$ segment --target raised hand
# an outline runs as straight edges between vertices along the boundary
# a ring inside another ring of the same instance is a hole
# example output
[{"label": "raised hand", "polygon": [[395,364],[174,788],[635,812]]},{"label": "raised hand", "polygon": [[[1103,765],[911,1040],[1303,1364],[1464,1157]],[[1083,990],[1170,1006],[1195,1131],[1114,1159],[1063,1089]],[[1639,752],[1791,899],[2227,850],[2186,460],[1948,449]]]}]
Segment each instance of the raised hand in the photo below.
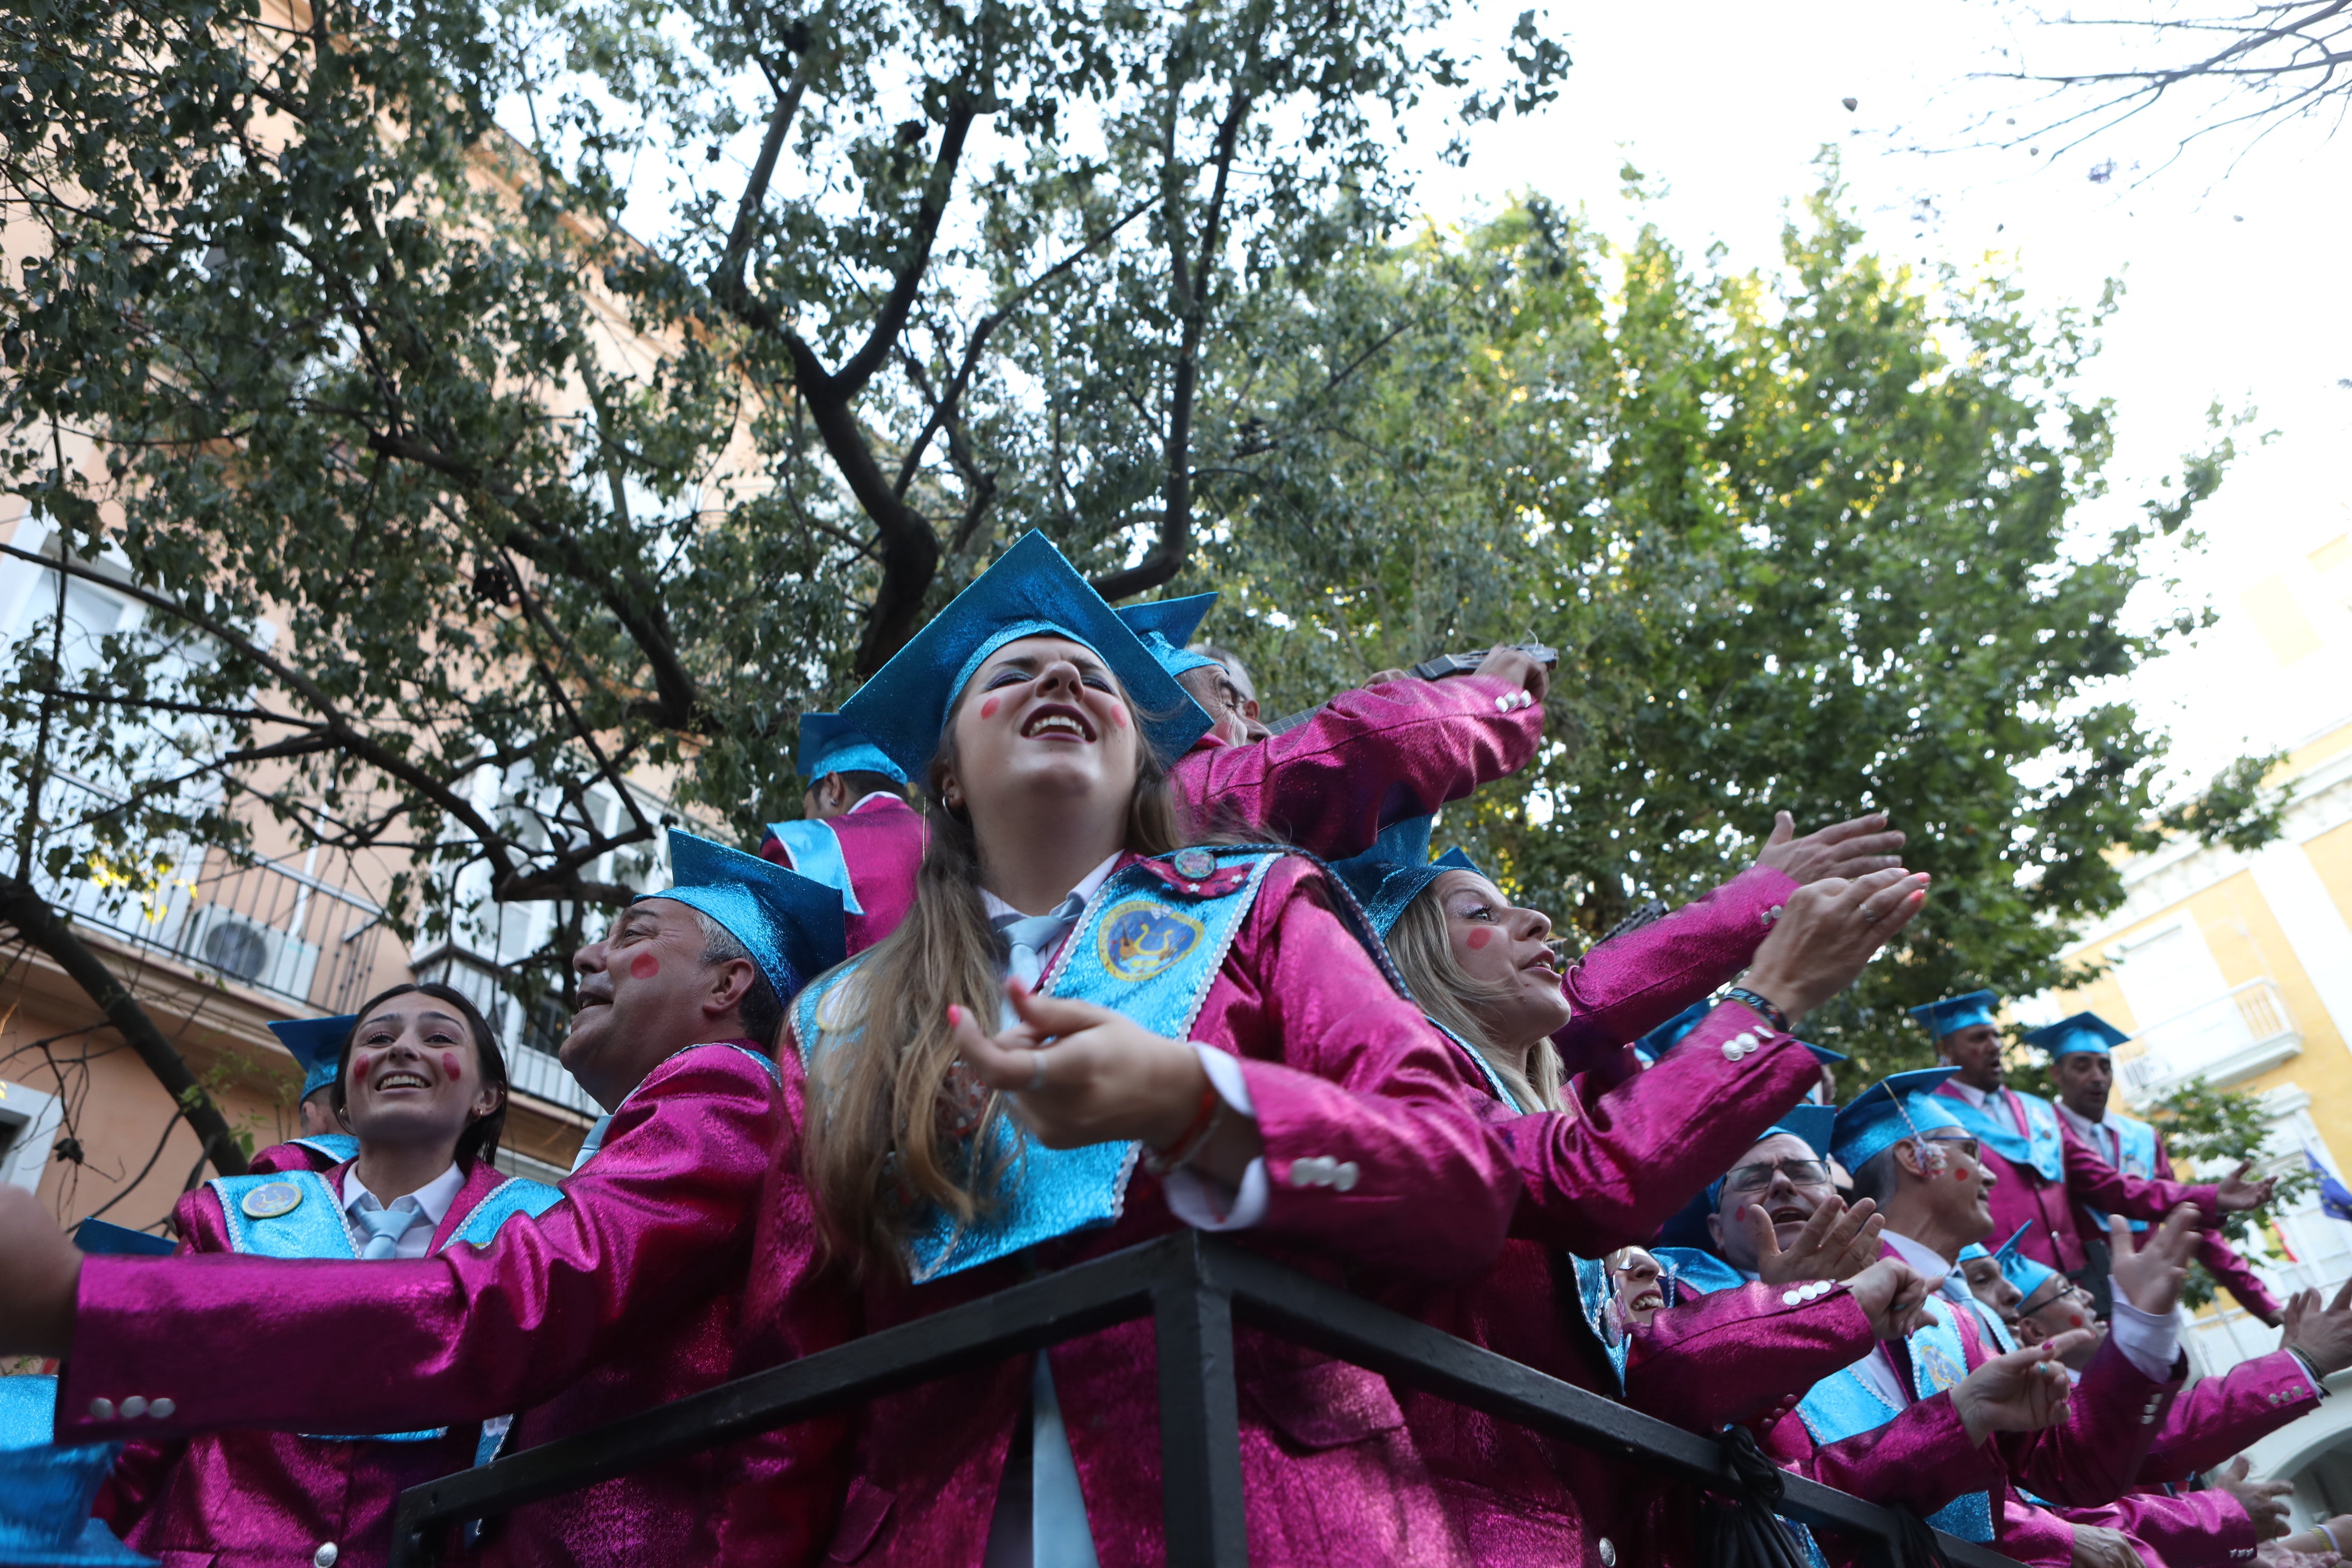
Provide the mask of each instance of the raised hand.
[{"label": "raised hand", "polygon": [[2320,1291],[2309,1290],[2294,1294],[2285,1305],[2282,1348],[2297,1350],[2308,1358],[2323,1378],[2352,1365],[2352,1280],[2347,1280],[2330,1303],[2323,1307]]},{"label": "raised hand", "polygon": [[2072,1384],[2060,1358],[2095,1340],[2089,1330],[2077,1330],[2036,1345],[2030,1345],[1982,1363],[1950,1391],[1954,1405],[1972,1445],[1980,1445],[1990,1433],[2036,1431],[2056,1425],[2065,1415]]},{"label": "raised hand", "polygon": [[1506,679],[1524,689],[1539,704],[1547,694],[1551,671],[1518,647],[1498,644],[1492,648],[1475,673]]},{"label": "raised hand", "polygon": [[1743,984],[1769,999],[1793,1022],[1853,983],[1872,956],[1909,923],[1926,901],[1928,876],[1897,867],[1852,879],[1823,878],[1800,888],[1788,900],[1779,920],[1759,948]]},{"label": "raised hand", "polygon": [[2160,1225],[2137,1237],[2120,1215],[2110,1218],[2110,1274],[2116,1294],[2139,1311],[2160,1317],[2170,1314],[2178,1304],[2189,1260],[2200,1237],[2196,1226],[2196,1210],[2185,1203],[2170,1212]]},{"label": "raised hand", "polygon": [[[1048,1148],[1065,1148],[1136,1139],[1169,1153],[1197,1122],[1204,1094],[1212,1092],[1206,1072],[1191,1045],[1153,1034],[1111,1009],[1084,1002],[1035,995],[1017,979],[1007,978],[1004,991],[1020,1021],[995,1036],[983,1035],[969,1009],[951,1007],[950,1022],[961,1060],[985,1086],[1010,1094],[1015,1114]],[[1193,1162],[1232,1185],[1262,1148],[1254,1122],[1231,1114],[1219,1120],[1219,1133]]]},{"label": "raised hand", "polygon": [[2216,1187],[2216,1205],[2223,1212],[2240,1212],[2258,1207],[2269,1202],[2276,1185],[2275,1176],[2253,1183],[2245,1180],[2246,1173],[2251,1169],[2252,1161],[2242,1163]]},{"label": "raised hand", "polygon": [[1877,812],[1828,826],[1799,838],[1790,812],[1778,811],[1774,826],[1755,864],[1776,868],[1802,885],[1826,878],[1850,879],[1901,865],[1898,852],[1906,841],[1904,832],[1887,829],[1887,816]]},{"label": "raised hand", "polygon": [[2216,1486],[2239,1502],[2252,1523],[2257,1540],[2271,1540],[2285,1536],[2291,1528],[2287,1500],[2294,1490],[2292,1482],[2272,1480],[2259,1481],[2249,1479],[2250,1461],[2242,1454],[2214,1478]]},{"label": "raised hand", "polygon": [[82,1255],[37,1195],[15,1185],[0,1185],[0,1354],[61,1357],[70,1351]]},{"label": "raised hand", "polygon": [[1897,1340],[1942,1320],[1928,1301],[1936,1283],[1899,1258],[1885,1258],[1874,1263],[1849,1280],[1849,1289],[1868,1317],[1877,1339]]},{"label": "raised hand", "polygon": [[1846,1279],[1870,1267],[1880,1254],[1879,1237],[1885,1225],[1873,1200],[1864,1199],[1848,1208],[1843,1198],[1832,1197],[1815,1211],[1789,1247],[1782,1250],[1764,1204],[1751,1205],[1741,1213],[1755,1240],[1758,1273],[1763,1283],[1776,1285],[1795,1281]]}]

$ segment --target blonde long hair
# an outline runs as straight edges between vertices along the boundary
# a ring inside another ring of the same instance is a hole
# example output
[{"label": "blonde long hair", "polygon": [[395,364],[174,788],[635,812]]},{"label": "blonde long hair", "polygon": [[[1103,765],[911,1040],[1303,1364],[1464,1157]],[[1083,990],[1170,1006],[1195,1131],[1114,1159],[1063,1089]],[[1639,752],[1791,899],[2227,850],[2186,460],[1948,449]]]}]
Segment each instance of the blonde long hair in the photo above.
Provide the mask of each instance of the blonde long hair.
[{"label": "blonde long hair", "polygon": [[1444,878],[1433,879],[1406,905],[1387,938],[1387,947],[1415,1003],[1432,1018],[1475,1048],[1525,1106],[1549,1110],[1563,1110],[1561,1059],[1549,1039],[1539,1040],[1528,1056],[1524,1071],[1496,1042],[1490,1020],[1497,1005],[1517,993],[1514,983],[1481,980],[1464,968],[1453,951],[1446,915],[1437,890]]},{"label": "blonde long hair", "polygon": [[[1001,1163],[985,1160],[1004,1109],[1001,1095],[984,1089],[962,1071],[946,1015],[950,1004],[971,1008],[985,1024],[999,1016],[1003,946],[982,904],[976,835],[968,816],[946,806],[943,785],[957,765],[952,729],[960,698],[925,779],[925,805],[931,825],[911,909],[895,931],[863,955],[857,970],[820,1003],[824,1047],[813,1057],[804,1169],[816,1205],[821,1243],[859,1277],[905,1278],[904,1247],[932,1205],[967,1225],[988,1207],[1005,1174]],[[1126,816],[1125,850],[1148,856],[1181,846],[1163,766],[1142,737],[1141,714],[1121,688],[1139,741],[1139,771]]]}]

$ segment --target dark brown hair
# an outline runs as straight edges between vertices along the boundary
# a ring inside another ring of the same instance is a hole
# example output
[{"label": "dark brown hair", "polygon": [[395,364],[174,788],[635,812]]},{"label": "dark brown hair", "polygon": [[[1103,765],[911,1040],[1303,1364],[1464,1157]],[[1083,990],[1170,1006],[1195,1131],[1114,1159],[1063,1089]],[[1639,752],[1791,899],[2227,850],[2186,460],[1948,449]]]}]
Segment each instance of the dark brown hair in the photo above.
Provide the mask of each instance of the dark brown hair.
[{"label": "dark brown hair", "polygon": [[[408,994],[420,994],[452,1006],[465,1022],[475,1047],[484,1083],[497,1087],[497,1102],[491,1110],[470,1121],[458,1138],[455,1154],[459,1163],[493,1161],[501,1138],[510,1092],[507,1066],[496,1035],[477,1005],[463,993],[443,983],[429,982],[399,984],[378,994],[359,1009],[356,1017],[362,1023],[385,1002]],[[358,1025],[346,1034],[340,1049],[337,1076],[331,1087],[330,1103],[339,1121],[344,1121],[350,1057]]]}]

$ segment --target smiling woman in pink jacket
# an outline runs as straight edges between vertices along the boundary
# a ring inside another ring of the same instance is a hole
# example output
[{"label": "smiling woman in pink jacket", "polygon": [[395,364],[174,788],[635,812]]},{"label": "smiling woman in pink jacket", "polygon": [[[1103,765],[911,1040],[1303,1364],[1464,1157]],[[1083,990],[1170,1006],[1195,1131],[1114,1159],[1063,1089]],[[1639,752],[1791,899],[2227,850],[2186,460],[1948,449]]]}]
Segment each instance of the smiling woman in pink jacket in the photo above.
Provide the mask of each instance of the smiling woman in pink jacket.
[{"label": "smiling woman in pink jacket", "polygon": [[[509,1217],[541,1213],[562,1198],[559,1189],[503,1175],[491,1163],[504,1120],[508,1074],[494,1034],[470,1001],[445,985],[397,986],[368,1003],[335,1049],[331,1110],[357,1139],[356,1158],[318,1173],[303,1171],[216,1179],[183,1197],[174,1214],[183,1255],[235,1253],[363,1262],[421,1258],[460,1240],[486,1244]],[[471,1466],[485,1440],[483,1422],[468,1421],[394,1434],[317,1436],[246,1430],[201,1435],[175,1443],[128,1446],[97,1510],[130,1544],[167,1564],[205,1563],[222,1568],[294,1568],[326,1559],[353,1568],[384,1561],[399,1491]]]}]

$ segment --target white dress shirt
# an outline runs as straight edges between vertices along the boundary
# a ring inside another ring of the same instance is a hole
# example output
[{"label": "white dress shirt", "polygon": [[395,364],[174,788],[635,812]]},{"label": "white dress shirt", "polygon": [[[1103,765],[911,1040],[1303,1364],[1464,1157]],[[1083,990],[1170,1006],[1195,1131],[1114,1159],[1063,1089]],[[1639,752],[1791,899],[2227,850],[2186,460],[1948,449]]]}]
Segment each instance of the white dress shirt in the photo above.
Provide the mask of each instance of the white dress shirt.
[{"label": "white dress shirt", "polygon": [[364,1248],[370,1234],[351,1217],[364,1210],[398,1209],[404,1205],[420,1212],[423,1217],[408,1228],[396,1241],[394,1258],[399,1260],[415,1260],[427,1256],[433,1237],[465,1184],[464,1175],[454,1163],[437,1177],[416,1191],[384,1205],[359,1182],[355,1162],[343,1177],[341,1197],[345,1221],[356,1246]]},{"label": "white dress shirt", "polygon": [[2073,1129],[2082,1142],[2112,1166],[2120,1169],[2120,1136],[2104,1119],[2095,1121],[2079,1114],[2060,1100],[2055,1108],[2065,1124]]}]

